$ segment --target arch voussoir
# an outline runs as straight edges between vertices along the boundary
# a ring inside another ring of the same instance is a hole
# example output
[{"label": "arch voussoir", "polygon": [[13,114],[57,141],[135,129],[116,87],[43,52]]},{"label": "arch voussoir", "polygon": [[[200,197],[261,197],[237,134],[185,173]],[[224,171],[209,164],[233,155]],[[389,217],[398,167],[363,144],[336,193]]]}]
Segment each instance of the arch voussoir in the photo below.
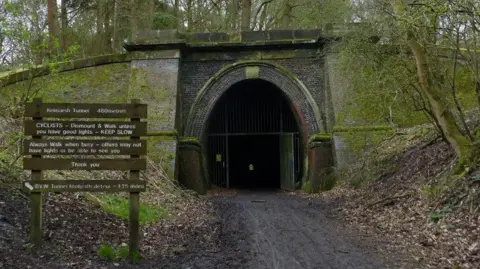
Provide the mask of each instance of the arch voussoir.
[{"label": "arch voussoir", "polygon": [[293,112],[298,118],[301,131],[306,137],[316,133],[325,131],[321,122],[322,118],[318,106],[308,90],[295,76],[283,68],[269,63],[261,62],[246,62],[244,63],[238,63],[225,67],[209,80],[199,92],[189,112],[185,127],[185,136],[194,137],[202,141],[206,131],[207,121],[217,102],[226,91],[235,84],[241,81],[251,78],[247,76],[246,68],[251,67],[259,68],[255,78],[267,81],[273,84],[284,93],[292,107]]}]

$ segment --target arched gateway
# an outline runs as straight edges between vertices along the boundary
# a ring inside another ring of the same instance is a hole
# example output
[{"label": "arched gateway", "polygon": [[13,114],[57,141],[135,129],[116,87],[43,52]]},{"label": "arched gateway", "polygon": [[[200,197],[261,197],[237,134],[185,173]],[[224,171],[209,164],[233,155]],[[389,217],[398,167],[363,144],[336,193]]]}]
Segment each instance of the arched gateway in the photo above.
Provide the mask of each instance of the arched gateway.
[{"label": "arched gateway", "polygon": [[[196,33],[156,32],[153,39],[127,43],[125,47],[130,53],[132,74],[130,88],[139,94],[145,89],[156,89],[158,94],[148,95],[148,102],[156,119],[149,119],[150,131],[178,131],[178,141],[161,141],[165,152],[175,152],[170,160],[170,172],[174,166],[175,175],[181,184],[202,193],[212,185],[229,187],[236,186],[244,187],[247,182],[254,186],[264,185],[294,189],[301,183],[317,178],[323,178],[324,168],[332,168],[333,160],[329,133],[333,128],[335,117],[333,98],[344,97],[344,92],[332,95],[329,65],[325,49],[331,37],[322,36],[322,30],[286,30],[282,31],[242,32],[238,36],[221,33]],[[312,135],[323,134],[321,141],[312,140]]]},{"label": "arched gateway", "polygon": [[250,80],[254,79],[266,81],[277,87],[286,97],[297,119],[301,132],[305,137],[318,132],[324,132],[320,111],[312,96],[306,87],[292,74],[285,69],[270,63],[262,62],[245,62],[243,63],[235,63],[223,69],[213,76],[200,90],[190,110],[185,127],[185,134],[203,141],[206,130],[208,118],[218,100],[234,85],[245,80]]},{"label": "arched gateway", "polygon": [[279,187],[292,190],[302,175],[306,176],[306,150],[307,140],[310,135],[320,132],[324,132],[320,110],[306,87],[292,74],[282,67],[267,62],[249,61],[226,66],[211,78],[207,82],[198,93],[189,112],[185,125],[185,135],[200,140],[203,149],[202,156],[204,164],[205,176],[209,179],[209,183],[224,187],[261,187]]}]

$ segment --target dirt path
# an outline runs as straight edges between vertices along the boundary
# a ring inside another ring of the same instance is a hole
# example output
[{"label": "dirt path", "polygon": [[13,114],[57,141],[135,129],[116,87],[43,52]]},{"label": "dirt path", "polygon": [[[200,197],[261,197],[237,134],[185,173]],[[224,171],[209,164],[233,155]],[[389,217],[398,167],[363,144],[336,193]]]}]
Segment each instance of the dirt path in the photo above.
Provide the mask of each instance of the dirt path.
[{"label": "dirt path", "polygon": [[278,192],[246,193],[231,196],[220,196],[212,199],[221,224],[223,240],[236,244],[234,249],[237,253],[238,263],[233,262],[235,259],[227,247],[222,250],[225,257],[231,256],[232,262],[228,262],[228,258],[216,264],[216,268],[226,268],[279,269],[283,268],[288,269],[302,268],[309,269],[317,268],[321,269],[406,268],[412,268],[412,266],[399,263],[400,258],[396,257],[397,262],[388,261],[373,248],[368,246],[379,243],[366,238],[353,235],[340,225],[338,221],[331,214],[328,204]]},{"label": "dirt path", "polygon": [[[362,236],[356,231],[344,225],[342,219],[336,216],[335,202],[316,199],[302,198],[297,195],[278,192],[248,192],[236,194],[222,194],[208,198],[215,219],[207,217],[205,226],[195,226],[191,219],[195,212],[185,219],[193,224],[182,230],[183,223],[168,222],[145,229],[143,247],[146,254],[147,246],[158,248],[152,255],[147,255],[137,266],[124,262],[114,263],[105,261],[98,256],[97,248],[100,243],[109,241],[124,242],[126,223],[90,205],[87,201],[69,196],[59,196],[45,205],[45,245],[39,252],[26,250],[28,215],[27,199],[7,195],[0,191],[0,268],[65,268],[80,268],[191,269],[345,269],[353,268],[358,269],[415,268],[397,253],[384,255],[377,250],[384,247],[385,243],[367,236]],[[63,217],[59,220],[51,218],[53,212]],[[159,249],[167,247],[165,254]]]}]

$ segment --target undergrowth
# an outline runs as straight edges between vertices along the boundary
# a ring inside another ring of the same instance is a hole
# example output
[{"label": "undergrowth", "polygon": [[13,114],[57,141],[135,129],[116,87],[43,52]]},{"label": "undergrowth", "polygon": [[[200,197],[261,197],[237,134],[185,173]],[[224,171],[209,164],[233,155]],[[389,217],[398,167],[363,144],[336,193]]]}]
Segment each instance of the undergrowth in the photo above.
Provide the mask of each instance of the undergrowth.
[{"label": "undergrowth", "polygon": [[360,157],[351,163],[343,170],[338,174],[341,182],[346,184],[353,189],[360,189],[366,187],[371,182],[376,180],[380,181],[398,172],[400,168],[397,160],[412,147],[426,141],[430,141],[436,137],[435,131],[430,128],[426,128],[422,126],[413,128],[408,132],[399,132],[395,135],[384,138],[374,146],[362,152]]},{"label": "undergrowth", "polygon": [[303,192],[307,193],[311,193],[313,192],[311,187],[311,183],[312,182],[309,181],[305,182],[305,184],[303,184],[301,188]]},{"label": "undergrowth", "polygon": [[[100,197],[101,201],[100,205],[105,212],[113,214],[123,219],[129,219],[129,200],[118,196],[110,195],[104,195]],[[140,204],[139,213],[139,218],[140,224],[154,223],[158,221],[163,219],[168,218],[169,215],[166,209],[159,206],[155,206],[144,204]]]},{"label": "undergrowth", "polygon": [[[101,244],[98,249],[98,255],[102,258],[108,261],[108,262],[121,261],[127,260],[129,257],[129,249],[128,245],[124,244],[120,245],[121,246],[114,247],[110,245],[105,244]],[[140,258],[140,257],[138,253],[134,253],[131,260],[134,263],[138,263]]]}]

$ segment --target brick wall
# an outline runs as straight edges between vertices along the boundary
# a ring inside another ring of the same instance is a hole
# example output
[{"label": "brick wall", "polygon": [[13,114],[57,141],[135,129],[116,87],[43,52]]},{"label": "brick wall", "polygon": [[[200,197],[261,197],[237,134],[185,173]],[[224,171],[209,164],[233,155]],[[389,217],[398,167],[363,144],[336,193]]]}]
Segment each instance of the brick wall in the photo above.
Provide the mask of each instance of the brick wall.
[{"label": "brick wall", "polygon": [[[180,82],[183,93],[182,100],[182,119],[183,126],[185,126],[189,112],[196,97],[201,88],[207,83],[207,81],[223,68],[236,62],[255,59],[255,53],[246,54],[245,52],[232,52],[219,54],[215,52],[208,54],[202,53],[202,58],[214,58],[211,60],[202,60],[194,61],[190,60],[181,62],[180,73],[181,78]],[[325,123],[326,121],[325,105],[326,99],[325,90],[325,67],[324,60],[321,56],[315,55],[316,56],[282,59],[268,59],[260,60],[278,65],[286,69],[299,79],[309,91],[315,101],[321,112],[322,124],[315,132],[326,129]],[[293,100],[302,110],[306,104],[303,96],[297,96]],[[314,121],[314,116],[306,113],[307,121]],[[278,78],[271,78],[273,81],[278,80]],[[190,59],[195,58],[190,55]],[[219,60],[213,59],[218,57]]]}]

